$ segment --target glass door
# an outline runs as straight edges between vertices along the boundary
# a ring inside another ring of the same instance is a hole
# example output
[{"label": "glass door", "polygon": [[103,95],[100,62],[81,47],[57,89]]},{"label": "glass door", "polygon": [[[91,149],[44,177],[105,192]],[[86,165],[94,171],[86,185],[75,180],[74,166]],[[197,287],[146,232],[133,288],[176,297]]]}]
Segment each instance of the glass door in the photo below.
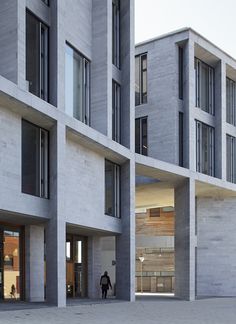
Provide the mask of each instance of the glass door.
[{"label": "glass door", "polygon": [[3,289],[4,299],[20,299],[20,293],[21,289],[20,284],[20,230],[8,228],[4,228],[3,235],[3,253],[2,257],[3,261],[3,275],[4,281],[3,279],[4,284]]},{"label": "glass door", "polygon": [[66,242],[66,281],[67,297],[86,297],[87,293],[87,238],[74,235],[67,235]]},{"label": "glass door", "polygon": [[0,300],[3,299],[4,293],[3,276],[4,271],[3,270],[3,257],[4,253],[3,248],[3,231],[1,227],[0,228]]},{"label": "glass door", "polygon": [[74,273],[75,291],[75,297],[82,297],[82,279],[83,281],[82,274],[82,241],[83,240],[77,239],[75,241],[75,256],[74,269]]}]

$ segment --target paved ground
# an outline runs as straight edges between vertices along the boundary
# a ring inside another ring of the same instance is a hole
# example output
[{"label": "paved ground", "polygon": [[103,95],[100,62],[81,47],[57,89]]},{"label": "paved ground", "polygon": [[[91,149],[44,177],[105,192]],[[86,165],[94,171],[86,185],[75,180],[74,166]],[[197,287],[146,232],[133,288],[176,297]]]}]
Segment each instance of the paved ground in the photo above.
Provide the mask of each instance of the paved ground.
[{"label": "paved ground", "polygon": [[[96,301],[84,302],[79,304],[75,302],[66,308],[60,309],[53,307],[46,307],[42,305],[33,306],[29,304],[22,304],[16,307],[3,304],[0,305],[0,323],[5,324],[12,323],[16,324],[20,323],[25,324],[31,323],[32,324],[59,324],[63,323],[70,324],[130,324],[134,323],[157,324],[236,324],[236,298],[213,298],[198,300],[194,302],[187,302],[178,300],[171,297],[137,297],[137,301],[133,303],[112,300],[107,302]],[[24,307],[26,308],[20,310],[15,308]],[[12,308],[16,310],[8,310]]]}]

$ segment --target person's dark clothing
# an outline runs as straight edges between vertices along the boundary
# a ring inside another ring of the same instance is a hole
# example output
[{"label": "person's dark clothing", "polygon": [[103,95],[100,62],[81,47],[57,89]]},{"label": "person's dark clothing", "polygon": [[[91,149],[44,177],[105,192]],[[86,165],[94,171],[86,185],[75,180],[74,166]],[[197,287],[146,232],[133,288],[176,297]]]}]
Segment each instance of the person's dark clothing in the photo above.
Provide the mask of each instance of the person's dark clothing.
[{"label": "person's dark clothing", "polygon": [[107,291],[109,290],[109,286],[112,290],[112,286],[110,281],[110,277],[107,275],[103,275],[102,277],[101,275],[100,284],[102,291],[102,298],[105,299],[106,299],[107,295]]}]

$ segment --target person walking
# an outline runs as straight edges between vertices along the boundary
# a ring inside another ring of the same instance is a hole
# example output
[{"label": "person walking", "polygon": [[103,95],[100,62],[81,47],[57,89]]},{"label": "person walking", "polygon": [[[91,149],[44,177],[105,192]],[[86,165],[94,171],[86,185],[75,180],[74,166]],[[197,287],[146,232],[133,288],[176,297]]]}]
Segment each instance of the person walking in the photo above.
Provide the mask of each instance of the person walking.
[{"label": "person walking", "polygon": [[102,275],[100,280],[100,284],[102,291],[102,299],[106,299],[107,297],[107,291],[109,290],[109,286],[112,290],[111,280],[110,282],[110,277],[108,276],[108,272],[106,271],[105,270],[104,275]]}]

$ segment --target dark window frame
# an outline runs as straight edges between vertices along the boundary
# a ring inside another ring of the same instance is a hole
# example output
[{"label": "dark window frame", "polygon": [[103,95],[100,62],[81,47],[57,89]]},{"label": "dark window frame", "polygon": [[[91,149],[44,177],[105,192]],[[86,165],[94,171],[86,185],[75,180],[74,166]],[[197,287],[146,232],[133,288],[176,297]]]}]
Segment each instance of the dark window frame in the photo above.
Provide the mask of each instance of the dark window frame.
[{"label": "dark window frame", "polygon": [[179,112],[179,166],[183,167],[184,165],[184,142],[183,144],[184,138],[184,114],[183,112]]},{"label": "dark window frame", "polygon": [[42,0],[42,1],[45,5],[50,6],[50,0]]},{"label": "dark window frame", "polygon": [[[135,66],[138,65],[138,76],[136,72],[135,79],[135,86],[137,83],[137,77],[138,79],[138,91],[135,90],[135,106],[138,106],[143,104],[147,104],[148,90],[148,86],[147,88],[148,83],[148,79],[147,66],[148,63],[147,58],[147,52],[140,54],[135,56]],[[146,72],[146,92],[144,92],[144,75]],[[144,67],[144,61],[146,61],[146,67]]]},{"label": "dark window frame", "polygon": [[[22,193],[46,199],[50,199],[50,132],[47,130],[39,126],[28,121],[29,120],[22,119],[21,126],[22,124],[21,145],[21,153],[22,151],[21,158],[21,189]],[[38,177],[37,184],[38,182],[38,193],[34,194],[24,189],[24,180],[23,169],[24,165],[23,158],[24,147],[25,143],[23,143],[23,128],[25,123],[34,127],[39,130],[39,154],[38,158],[39,160],[38,162],[40,167],[39,168],[39,175],[35,174],[35,178]],[[46,134],[46,139],[45,143],[46,147],[43,146],[42,135],[42,134]],[[44,154],[46,150],[46,157]],[[45,165],[45,161],[46,159],[46,163]],[[45,176],[46,174],[46,178],[45,180]]]},{"label": "dark window frame", "polygon": [[[75,54],[81,58],[83,63],[82,80],[83,84],[82,97],[83,95],[82,102],[82,119],[77,118],[74,114],[74,110],[72,118],[73,117],[80,121],[89,126],[91,126],[91,61],[66,40],[65,45],[65,56],[68,52],[67,51],[68,48],[73,51],[73,55]],[[65,99],[67,94],[65,92]],[[66,102],[65,104],[65,111],[66,109]],[[65,70],[66,68],[66,63],[65,65]]]},{"label": "dark window frame", "polygon": [[[104,213],[105,215],[117,218],[121,218],[121,212],[120,214],[121,208],[121,166],[109,160],[105,159],[104,167],[105,179],[105,198]],[[106,177],[106,169],[108,163],[112,166],[112,178],[114,181],[112,184],[112,203],[111,212],[108,211],[106,207],[107,207],[107,191],[111,191],[111,188],[107,188]]]},{"label": "dark window frame", "polygon": [[[135,121],[135,153],[141,154],[147,156],[148,154],[148,116],[143,116],[145,117],[136,118]],[[144,122],[146,122],[146,134],[143,134],[144,128]],[[138,130],[137,128],[138,126]],[[146,140],[146,144],[145,142]]]},{"label": "dark window frame", "polygon": [[[215,114],[215,71],[214,67],[213,67],[199,59],[199,58],[195,57],[194,61],[195,77],[195,106],[208,113],[214,116]],[[202,95],[202,72],[203,68],[207,68],[207,92],[206,97],[205,99],[207,103],[206,107],[203,107],[203,103],[202,102],[204,97]]]},{"label": "dark window frame", "polygon": [[179,99],[182,100],[183,100],[184,94],[184,48],[179,46],[178,49],[178,56],[179,74]]},{"label": "dark window frame", "polygon": [[227,181],[232,183],[236,183],[236,139],[235,137],[228,134],[226,134],[226,171]]},{"label": "dark window frame", "polygon": [[226,78],[226,122],[232,125],[236,126],[236,82],[233,80],[227,77]]},{"label": "dark window frame", "polygon": [[112,62],[119,70],[120,68],[120,23],[120,0],[112,0]]},{"label": "dark window frame", "polygon": [[[215,176],[215,131],[214,127],[208,125],[200,121],[196,120],[196,171],[210,176]],[[204,144],[203,140],[207,142],[206,150],[205,151],[207,155],[207,160],[209,164],[207,166],[207,170],[203,170],[206,165],[206,161],[204,158]],[[203,138],[203,131],[206,131],[207,138]]]},{"label": "dark window frame", "polygon": [[119,83],[118,83],[114,80],[112,80],[112,139],[117,142],[120,143],[121,143],[121,87]]},{"label": "dark window frame", "polygon": [[[29,92],[37,96],[43,100],[49,102],[50,95],[49,90],[49,67],[50,63],[49,58],[50,58],[49,47],[49,26],[46,24],[37,16],[27,8],[26,10],[26,69],[26,80],[29,82]],[[39,58],[36,69],[38,69],[38,79],[36,82],[38,86],[38,91],[30,90],[31,85],[30,82],[34,82],[29,79],[29,74],[31,70],[30,66],[28,66],[27,62],[29,62],[28,53],[32,53],[31,48],[29,51],[27,44],[28,44],[27,31],[27,22],[30,16],[32,20],[32,17],[38,24],[38,28],[39,28],[38,32],[39,42],[38,46],[39,48],[39,55],[38,53]]]}]

